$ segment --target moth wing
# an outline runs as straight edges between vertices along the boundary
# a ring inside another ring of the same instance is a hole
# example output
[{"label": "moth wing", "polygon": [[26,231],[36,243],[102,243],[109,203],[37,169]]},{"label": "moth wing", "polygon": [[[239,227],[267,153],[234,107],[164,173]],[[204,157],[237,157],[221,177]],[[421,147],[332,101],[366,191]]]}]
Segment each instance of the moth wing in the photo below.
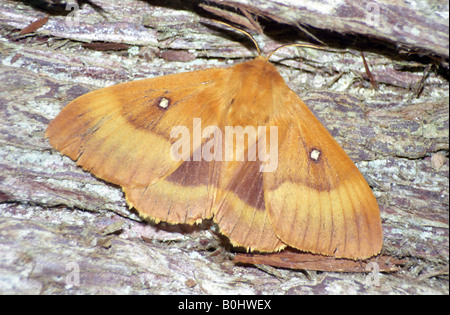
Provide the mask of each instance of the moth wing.
[{"label": "moth wing", "polygon": [[174,224],[193,224],[212,217],[212,210],[215,193],[217,189],[217,183],[215,173],[216,169],[216,165],[214,161],[209,162],[204,160],[196,161],[184,161],[176,170],[166,177],[155,182],[154,184],[143,187],[123,187],[128,204],[136,208],[143,217],[152,219],[156,222],[162,221]]},{"label": "moth wing", "polygon": [[202,124],[218,124],[222,105],[220,96],[215,91],[222,88],[227,69],[212,68],[205,70],[171,75],[129,82],[90,92],[69,103],[49,125],[45,133],[52,146],[75,161],[84,169],[105,180],[128,188],[145,187],[170,174],[178,168],[183,161],[178,161],[171,158],[171,144],[176,141],[170,137],[172,128],[176,126],[186,126],[192,135],[193,117],[201,118]]},{"label": "moth wing", "polygon": [[[227,77],[227,69],[212,69],[178,74],[124,83],[91,92],[78,98],[66,106],[56,118],[49,124],[46,134],[52,146],[75,161],[84,169],[105,180],[121,186],[125,193],[128,204],[136,208],[141,215],[158,221],[162,220],[172,223],[184,223],[191,224],[200,220],[211,217],[212,200],[216,189],[214,185],[214,176],[210,176],[214,170],[214,164],[204,161],[192,161],[192,153],[199,148],[193,141],[193,119],[198,117],[203,125],[219,125],[224,98],[215,91],[222,91]],[[189,131],[190,148],[187,155],[188,160],[174,160],[171,155],[171,148],[176,139],[171,139],[171,132],[175,126],[182,126]]]},{"label": "moth wing", "polygon": [[356,259],[369,257],[379,253],[382,245],[381,221],[377,202],[365,179],[345,152],[295,93],[289,90],[284,99],[286,103],[286,115],[271,124],[279,126],[279,137],[278,167],[276,171],[264,173],[265,196],[268,213],[276,234],[284,243],[301,250],[326,255]]},{"label": "moth wing", "polygon": [[[247,150],[241,160],[233,159],[221,163],[220,173],[219,188],[217,194],[216,201],[213,210],[214,215],[213,219],[217,224],[221,232],[228,237],[234,246],[240,246],[250,250],[255,250],[263,252],[272,252],[282,250],[286,245],[277,237],[270,222],[265,202],[263,176],[260,170],[260,162],[256,160],[252,162],[248,160]],[[252,145],[256,146],[257,142]]]}]

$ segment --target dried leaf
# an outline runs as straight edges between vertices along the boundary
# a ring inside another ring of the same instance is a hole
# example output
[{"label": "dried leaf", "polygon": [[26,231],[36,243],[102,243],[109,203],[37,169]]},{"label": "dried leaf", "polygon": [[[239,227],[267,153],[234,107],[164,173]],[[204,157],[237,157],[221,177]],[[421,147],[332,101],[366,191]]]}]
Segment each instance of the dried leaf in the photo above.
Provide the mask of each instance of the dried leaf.
[{"label": "dried leaf", "polygon": [[29,25],[23,29],[21,30],[20,35],[25,35],[34,32],[40,28],[48,22],[49,16],[49,15],[46,16],[37,20],[33,22]]}]

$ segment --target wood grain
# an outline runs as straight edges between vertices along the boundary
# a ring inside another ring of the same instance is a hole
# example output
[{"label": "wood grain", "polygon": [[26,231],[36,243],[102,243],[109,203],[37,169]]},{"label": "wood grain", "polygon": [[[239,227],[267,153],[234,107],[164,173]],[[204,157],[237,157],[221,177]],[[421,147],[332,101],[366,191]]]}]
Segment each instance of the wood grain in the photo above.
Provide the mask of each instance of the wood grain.
[{"label": "wood grain", "polygon": [[[233,1],[246,6],[250,13],[266,12],[258,16],[265,33],[255,36],[266,52],[287,41],[298,42],[310,38],[294,26],[298,23],[333,48],[332,52],[288,48],[281,50],[273,57],[278,69],[291,88],[297,92],[352,158],[372,187],[380,205],[384,234],[383,254],[407,261],[399,273],[381,274],[379,287],[367,285],[366,275],[327,272],[320,274],[311,271],[308,278],[296,271],[278,270],[287,278],[280,284],[280,280],[258,269],[232,265],[227,252],[210,257],[211,250],[227,247],[208,227],[154,225],[141,222],[138,216],[127,208],[120,189],[98,180],[75,166],[73,162],[53,151],[44,137],[45,127],[67,103],[90,90],[135,79],[232,64],[256,56],[252,44],[234,32],[211,24],[206,14],[195,6],[200,2],[126,0],[119,2],[96,0],[107,11],[108,21],[87,5],[80,12],[80,26],[68,26],[64,17],[54,16],[34,34],[19,36],[19,31],[45,14],[8,0],[0,3],[0,223],[0,293],[132,293],[313,294],[346,293],[379,294],[391,293],[406,294],[419,293],[448,294],[449,194],[448,125],[448,28],[444,32],[439,23],[448,23],[443,12],[448,12],[448,4],[436,5],[431,2],[420,2],[423,6],[401,11],[399,7],[376,1],[392,17],[396,11],[406,13],[393,21],[404,31],[395,33],[387,27],[370,30],[349,12],[315,6],[307,1],[298,9],[291,0],[288,8],[272,1]],[[130,44],[128,51],[95,51],[81,47],[83,43],[97,41]],[[126,224],[121,235],[112,234],[109,248],[101,247],[104,227],[119,220],[125,220]],[[156,56],[159,52],[168,50],[189,52],[196,58],[187,62],[169,62]],[[364,43],[364,54],[379,89],[374,92],[365,73],[362,59],[355,43]],[[415,98],[416,90],[428,63],[434,64],[419,99]],[[73,262],[80,267],[80,286],[72,280]],[[184,283],[193,278],[199,284],[190,288]],[[443,158],[442,163],[434,164],[436,154]],[[417,31],[407,25],[417,25],[420,38],[413,34]]]}]

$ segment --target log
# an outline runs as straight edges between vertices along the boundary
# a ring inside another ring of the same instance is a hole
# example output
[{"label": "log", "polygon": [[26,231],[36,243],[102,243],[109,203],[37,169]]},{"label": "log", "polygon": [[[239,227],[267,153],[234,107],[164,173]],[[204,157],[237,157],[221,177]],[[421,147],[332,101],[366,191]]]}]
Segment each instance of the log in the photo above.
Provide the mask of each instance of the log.
[{"label": "log", "polygon": [[[358,6],[347,2],[283,1],[220,1],[217,7],[246,19],[249,14],[264,32],[253,34],[265,54],[281,44],[321,41],[329,47],[328,51],[284,47],[271,58],[290,87],[302,98],[348,153],[370,184],[380,204],[384,236],[383,255],[405,262],[397,272],[377,274],[378,283],[373,281],[373,274],[307,271],[307,275],[294,270],[276,269],[277,277],[266,269],[233,264],[234,251],[209,221],[197,226],[173,226],[142,221],[133,209],[128,209],[120,188],[97,179],[76,166],[74,162],[53,150],[44,136],[46,126],[68,102],[89,91],[121,82],[211,67],[223,67],[255,57],[256,51],[252,43],[240,33],[212,22],[211,18],[221,18],[201,8],[200,4],[214,6],[214,1],[96,1],[107,12],[102,14],[85,4],[78,12],[78,17],[51,15],[47,23],[32,33],[20,35],[20,31],[46,14],[17,1],[0,2],[0,61],[0,294],[326,294],[448,294],[449,210],[449,140],[448,27],[447,7],[434,5],[429,1],[390,4],[386,1],[359,2]],[[385,25],[371,28],[362,12],[370,5],[379,7]],[[361,55],[362,50],[378,89],[373,89]]]}]

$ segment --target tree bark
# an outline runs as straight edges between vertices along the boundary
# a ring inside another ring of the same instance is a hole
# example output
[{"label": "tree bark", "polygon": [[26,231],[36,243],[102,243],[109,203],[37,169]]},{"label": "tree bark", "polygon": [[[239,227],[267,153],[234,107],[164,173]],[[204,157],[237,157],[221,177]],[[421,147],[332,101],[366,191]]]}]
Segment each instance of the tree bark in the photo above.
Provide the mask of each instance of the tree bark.
[{"label": "tree bark", "polygon": [[[434,5],[432,1],[388,3],[383,1],[359,2],[358,7],[350,1],[283,1],[220,1],[219,9],[245,17],[244,11],[260,24],[263,34],[253,34],[265,53],[282,44],[305,41],[316,44],[320,41],[329,47],[329,51],[289,48],[280,50],[271,58],[290,87],[297,92],[352,158],[371,186],[380,204],[384,236],[383,254],[405,261],[399,272],[377,274],[379,282],[364,273],[308,272],[309,276],[288,269],[268,270],[232,264],[233,253],[224,238],[214,232],[214,226],[208,222],[195,227],[148,223],[127,207],[120,188],[102,181],[76,167],[74,162],[53,150],[44,136],[46,126],[68,102],[89,91],[121,82],[212,67],[222,67],[254,57],[256,52],[251,42],[240,33],[212,22],[212,14],[197,5],[214,5],[214,1],[117,1],[95,0],[107,12],[100,14],[87,4],[80,9],[78,21],[71,16],[51,16],[44,26],[29,34],[20,36],[19,31],[46,14],[14,1],[0,1],[0,130],[0,293],[53,294],[150,293],[221,294],[323,294],[342,293],[383,294],[448,294],[449,211],[448,34],[448,5]],[[366,8],[381,11],[379,28],[369,25]],[[372,88],[360,51],[363,52],[378,90]],[[103,42],[120,44],[102,52]]]}]

